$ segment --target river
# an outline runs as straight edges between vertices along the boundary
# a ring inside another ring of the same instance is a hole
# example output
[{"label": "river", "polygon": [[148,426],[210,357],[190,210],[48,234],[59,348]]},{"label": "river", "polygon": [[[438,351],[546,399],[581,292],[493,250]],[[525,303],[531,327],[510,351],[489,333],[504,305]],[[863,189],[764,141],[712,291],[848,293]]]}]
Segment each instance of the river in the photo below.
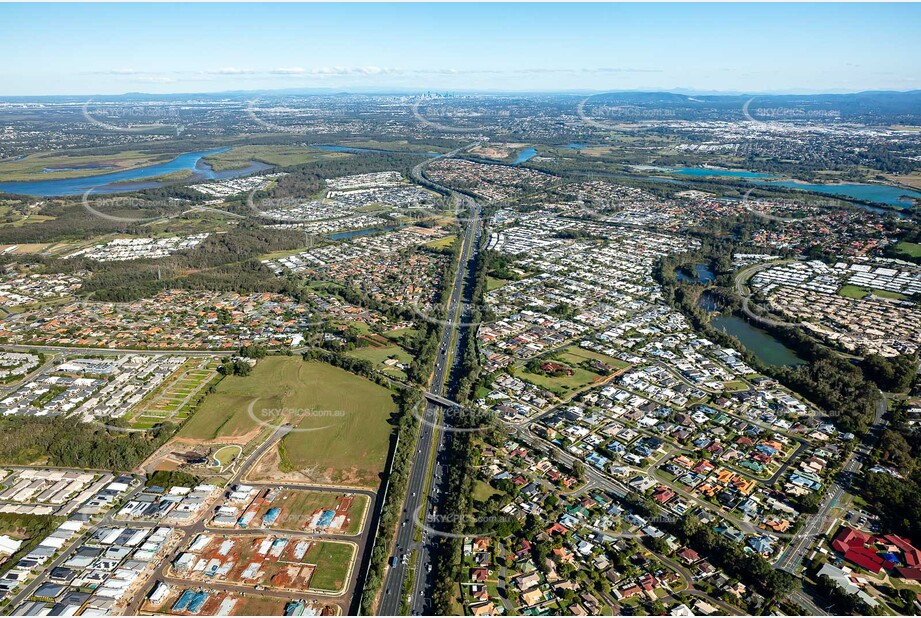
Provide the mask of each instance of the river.
[{"label": "river", "polygon": [[273,166],[259,162],[252,162],[244,168],[221,171],[216,171],[202,159],[206,156],[227,151],[229,147],[211,150],[185,153],[168,162],[121,171],[76,178],[18,182],[0,182],[0,191],[10,193],[48,197],[81,194],[91,189],[96,193],[110,193],[127,192],[158,187],[164,184],[150,179],[185,170],[193,172],[196,180],[218,180],[247,175],[268,169]]}]

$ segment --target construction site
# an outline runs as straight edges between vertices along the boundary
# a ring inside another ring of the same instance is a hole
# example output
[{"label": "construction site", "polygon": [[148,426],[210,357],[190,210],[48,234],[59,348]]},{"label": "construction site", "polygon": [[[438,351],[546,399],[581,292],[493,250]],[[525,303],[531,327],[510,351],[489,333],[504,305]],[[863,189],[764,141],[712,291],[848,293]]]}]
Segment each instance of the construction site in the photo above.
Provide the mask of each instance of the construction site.
[{"label": "construction site", "polygon": [[199,534],[172,563],[171,575],[184,579],[203,581],[209,580],[280,591],[307,591],[318,594],[340,594],[344,591],[347,579],[357,552],[357,545],[353,543],[274,535],[236,534],[217,535],[213,534]]}]

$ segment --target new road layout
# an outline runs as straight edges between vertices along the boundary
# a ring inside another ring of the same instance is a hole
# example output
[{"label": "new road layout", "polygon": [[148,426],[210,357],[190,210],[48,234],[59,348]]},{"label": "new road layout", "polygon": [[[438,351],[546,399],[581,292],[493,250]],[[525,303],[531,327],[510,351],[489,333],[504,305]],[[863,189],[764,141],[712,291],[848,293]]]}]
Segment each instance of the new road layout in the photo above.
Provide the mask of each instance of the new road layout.
[{"label": "new road layout", "polygon": [[[406,578],[412,574],[414,582],[408,603],[413,614],[424,614],[429,600],[425,594],[426,580],[424,576],[430,570],[431,558],[428,534],[420,526],[434,500],[442,473],[440,454],[444,445],[445,435],[439,428],[440,406],[428,400],[423,413],[416,453],[413,456],[406,496],[399,521],[392,561],[385,578],[383,591],[378,610],[380,615],[400,615],[402,611]],[[475,266],[480,237],[479,209],[473,198],[451,191],[459,205],[469,213],[458,267],[448,303],[430,391],[439,398],[448,395],[453,366],[463,357],[459,328],[463,316],[466,287],[473,284],[470,271]],[[421,174],[422,167],[418,166],[413,175]],[[416,542],[416,535],[421,531],[421,542]]]}]

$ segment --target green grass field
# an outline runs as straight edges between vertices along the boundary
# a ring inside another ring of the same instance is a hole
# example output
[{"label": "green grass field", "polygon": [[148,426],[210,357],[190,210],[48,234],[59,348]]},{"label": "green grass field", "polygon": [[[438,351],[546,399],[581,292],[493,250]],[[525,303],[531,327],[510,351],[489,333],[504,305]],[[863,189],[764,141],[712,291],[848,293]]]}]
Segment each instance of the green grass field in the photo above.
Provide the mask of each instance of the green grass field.
[{"label": "green grass field", "polygon": [[451,246],[455,243],[456,239],[456,235],[450,235],[424,244],[423,246],[431,248],[436,249],[446,248]]},{"label": "green grass field", "polygon": [[904,241],[901,241],[895,248],[896,252],[903,255],[914,258],[921,258],[921,244]]},{"label": "green grass field", "polygon": [[485,502],[494,495],[501,495],[494,488],[484,481],[477,480],[474,484],[472,495],[474,501]]},{"label": "green grass field", "polygon": [[620,360],[609,356],[573,345],[563,349],[559,355],[566,363],[578,364],[587,360],[595,359],[617,369],[623,369],[629,367],[629,363]]},{"label": "green grass field", "polygon": [[516,375],[523,380],[530,382],[547,390],[562,398],[564,398],[571,393],[600,379],[600,375],[590,371],[577,367],[572,367],[572,375],[555,377],[532,373],[528,371],[524,367],[520,367]]},{"label": "green grass field", "polygon": [[844,285],[839,291],[839,295],[849,298],[859,299],[863,299],[871,293],[877,297],[903,300],[907,298],[905,295],[899,293],[867,288],[851,285]]},{"label": "green grass field", "polygon": [[323,159],[349,157],[349,153],[339,153],[313,149],[302,146],[272,145],[246,145],[242,146],[234,146],[231,150],[204,157],[204,161],[217,171],[222,171],[245,168],[254,160],[283,167],[298,165]]},{"label": "green grass field", "polygon": [[420,331],[416,329],[408,328],[401,328],[381,333],[383,337],[402,345],[413,340],[417,336]]},{"label": "green grass field", "polygon": [[347,356],[368,360],[374,364],[375,369],[395,378],[402,379],[406,378],[405,372],[398,368],[384,365],[384,361],[393,356],[403,363],[411,363],[412,359],[411,355],[398,345],[390,345],[376,348],[368,346],[351,351],[347,353]]},{"label": "green grass field", "polygon": [[337,592],[345,588],[345,580],[348,574],[350,566],[355,558],[355,549],[354,545],[336,542],[326,541],[324,542],[315,542],[308,551],[304,559],[307,564],[316,564],[316,569],[310,581],[309,590]]},{"label": "green grass field", "polygon": [[487,291],[491,291],[500,288],[509,283],[509,281],[504,279],[495,278],[488,275],[486,284],[487,286]]},{"label": "green grass field", "polygon": [[[386,458],[391,431],[390,415],[397,409],[389,390],[370,381],[324,363],[304,361],[298,357],[273,356],[262,359],[248,377],[232,376],[225,378],[181,429],[178,437],[199,440],[244,436],[259,428],[259,419],[274,424],[291,422],[301,429],[315,429],[315,431],[295,431],[284,437],[278,447],[283,471],[312,470],[330,483],[366,487],[377,487]],[[249,403],[258,398],[251,417],[248,411]]]}]

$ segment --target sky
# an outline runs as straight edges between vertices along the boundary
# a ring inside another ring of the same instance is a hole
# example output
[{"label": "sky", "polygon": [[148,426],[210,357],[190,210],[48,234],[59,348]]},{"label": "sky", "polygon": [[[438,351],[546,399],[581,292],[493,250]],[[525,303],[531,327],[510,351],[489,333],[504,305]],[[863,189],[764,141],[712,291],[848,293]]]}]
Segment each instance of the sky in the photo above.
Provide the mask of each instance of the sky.
[{"label": "sky", "polygon": [[126,92],[185,93],[277,89],[334,89],[342,91],[539,91],[686,90],[754,93],[783,92],[813,93],[921,89],[921,4],[222,4],[0,4],[0,96],[117,94]]}]

